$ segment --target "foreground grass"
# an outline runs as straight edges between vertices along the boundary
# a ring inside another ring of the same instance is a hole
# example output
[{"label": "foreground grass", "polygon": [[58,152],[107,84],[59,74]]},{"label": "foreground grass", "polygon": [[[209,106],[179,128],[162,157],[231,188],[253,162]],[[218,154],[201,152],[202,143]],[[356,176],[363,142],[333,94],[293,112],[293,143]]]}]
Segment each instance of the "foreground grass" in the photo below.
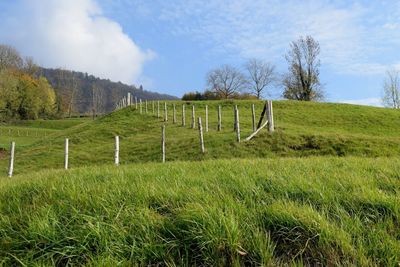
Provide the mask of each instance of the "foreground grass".
[{"label": "foreground grass", "polygon": [[399,158],[372,159],[322,157],[299,158],[260,160],[223,160],[196,162],[179,162],[163,164],[138,164],[118,167],[110,166],[82,168],[69,171],[44,171],[29,176],[21,175],[14,178],[0,180],[0,265],[78,265],[100,266],[161,264],[166,265],[199,265],[218,266],[303,264],[378,266],[397,266],[400,262],[400,162]]},{"label": "foreground grass", "polygon": [[[169,120],[166,124],[166,133],[167,161],[206,160],[213,159],[291,157],[317,156],[344,156],[383,157],[400,155],[400,112],[396,110],[340,104],[285,101],[274,101],[276,132],[271,134],[264,130],[251,141],[238,144],[233,129],[233,106],[238,105],[240,110],[241,134],[243,139],[252,132],[251,119],[251,104],[255,102],[257,114],[261,113],[263,101],[219,101],[195,102],[169,101]],[[119,134],[121,141],[121,163],[126,164],[142,162],[161,162],[161,152],[160,147],[162,118],[158,118],[152,113],[152,107],[149,102],[149,114],[141,114],[132,107],[115,112],[94,121],[86,120],[72,127],[58,130],[45,139],[23,146],[17,141],[15,169],[16,174],[52,168],[63,168],[63,160],[64,138],[70,138],[70,164],[75,167],[99,165],[113,162],[114,144],[114,136]],[[191,129],[191,104],[196,105],[196,117],[201,116],[204,124],[205,105],[209,105],[209,132],[204,134],[206,151],[204,155],[200,154],[198,131]],[[222,132],[217,132],[217,105],[222,105]],[[4,160],[0,161],[0,176],[7,174],[7,151],[3,151]],[[186,127],[181,126],[181,105],[186,105]],[[177,105],[177,124],[172,124],[172,103]],[[56,122],[45,122],[51,125],[64,125],[64,121]],[[8,142],[4,149],[10,148]],[[39,122],[31,126],[38,127]],[[161,117],[163,112],[161,106]]]}]

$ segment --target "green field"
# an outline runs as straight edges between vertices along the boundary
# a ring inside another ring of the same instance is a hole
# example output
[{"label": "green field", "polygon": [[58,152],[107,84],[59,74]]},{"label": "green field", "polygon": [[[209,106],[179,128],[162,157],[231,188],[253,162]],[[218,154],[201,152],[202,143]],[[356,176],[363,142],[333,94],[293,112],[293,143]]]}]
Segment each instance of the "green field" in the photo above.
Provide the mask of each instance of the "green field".
[{"label": "green field", "polygon": [[[1,126],[0,156],[0,266],[19,265],[31,266],[64,265],[114,266],[149,265],[185,266],[316,265],[398,266],[400,262],[400,114],[397,110],[341,104],[286,101],[274,101],[275,133],[264,130],[251,141],[238,143],[233,128],[233,106],[238,105],[240,112],[240,124],[242,140],[251,133],[251,104],[256,103],[257,118],[260,113],[264,102],[238,101],[181,102],[168,102],[168,123],[154,115],[150,103],[148,114],[140,114],[133,106],[94,120],[84,119],[37,121]],[[206,153],[200,154],[198,129],[191,129],[191,104],[196,106],[196,117],[201,116],[204,124],[204,107],[209,106],[209,132],[204,133]],[[12,139],[16,141],[15,177],[6,179],[9,143]],[[70,139],[70,170],[63,171],[63,146],[66,136]],[[46,131],[46,137],[7,135],[8,129],[35,132]],[[166,124],[166,164],[161,163],[161,127]],[[114,135],[119,135],[121,166],[114,166]],[[217,106],[222,105],[222,132],[217,131]],[[186,105],[186,127],[181,126],[181,105]],[[177,123],[173,125],[172,104],[177,106]]]},{"label": "green field", "polygon": [[74,169],[69,172],[59,171],[44,171],[28,176],[0,180],[0,261],[4,266],[17,265],[67,265],[86,264],[92,266],[162,265],[217,266],[306,264],[317,265],[397,266],[400,261],[400,179],[400,159],[372,159],[325,157],[312,157],[300,159],[221,160],[200,162],[150,163],[116,167],[112,165]]},{"label": "green field", "polygon": [[[191,120],[191,103],[186,103],[186,127],[181,126],[181,102],[169,102],[169,120],[166,126],[166,161],[181,161],[194,160],[240,158],[300,157],[316,155],[323,156],[331,155],[338,156],[386,157],[400,155],[400,113],[395,110],[341,104],[313,103],[299,103],[291,101],[275,101],[274,108],[276,131],[273,135],[264,130],[251,141],[238,144],[233,129],[233,107],[236,103],[240,109],[241,133],[243,139],[252,132],[251,119],[251,101],[230,102],[195,102],[196,116],[202,116],[204,121],[204,105],[209,104],[209,132],[204,134],[206,151],[204,155],[200,153],[198,131],[190,128]],[[70,161],[71,167],[98,165],[113,162],[114,152],[114,136],[119,135],[121,139],[121,163],[126,164],[142,162],[161,162],[161,126],[163,121],[152,114],[152,108],[149,104],[149,114],[141,114],[132,107],[110,114],[94,121],[86,120],[76,125],[63,130],[54,131],[49,137],[22,147],[17,143],[15,174],[44,169],[63,167],[63,144],[66,137],[70,138]],[[222,132],[217,131],[217,105],[222,105]],[[172,123],[172,103],[177,104],[177,124]],[[7,171],[7,161],[1,161],[0,167],[4,176]],[[256,113],[261,114],[263,102],[257,102]]]},{"label": "green field", "polygon": [[7,124],[0,124],[0,149],[8,149],[10,144],[13,140],[15,142],[20,146],[27,146],[35,143],[41,140],[45,140],[54,133],[64,130],[68,128],[79,124],[83,122],[87,121],[87,119],[81,118],[72,118],[74,119],[52,120],[42,120],[20,121],[15,122]]}]

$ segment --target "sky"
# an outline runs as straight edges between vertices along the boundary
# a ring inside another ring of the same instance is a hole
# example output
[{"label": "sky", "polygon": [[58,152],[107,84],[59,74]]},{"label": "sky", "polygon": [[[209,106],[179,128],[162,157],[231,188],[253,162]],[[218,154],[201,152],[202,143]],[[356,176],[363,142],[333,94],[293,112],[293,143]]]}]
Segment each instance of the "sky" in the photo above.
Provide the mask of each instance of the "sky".
[{"label": "sky", "polygon": [[[58,67],[91,73],[99,77],[136,85],[142,84],[145,89],[181,96],[188,91],[203,91],[206,87],[206,75],[208,71],[224,64],[230,64],[240,68],[249,58],[257,58],[274,64],[278,73],[288,71],[284,55],[288,52],[290,42],[297,40],[301,36],[311,35],[320,43],[321,79],[328,101],[372,105],[380,105],[382,86],[386,70],[393,68],[400,69],[400,1],[290,0],[285,1],[273,0],[104,0],[0,0],[0,43],[14,46],[25,56],[32,56],[43,67]],[[281,89],[278,84],[269,88],[265,97],[279,98]]]}]

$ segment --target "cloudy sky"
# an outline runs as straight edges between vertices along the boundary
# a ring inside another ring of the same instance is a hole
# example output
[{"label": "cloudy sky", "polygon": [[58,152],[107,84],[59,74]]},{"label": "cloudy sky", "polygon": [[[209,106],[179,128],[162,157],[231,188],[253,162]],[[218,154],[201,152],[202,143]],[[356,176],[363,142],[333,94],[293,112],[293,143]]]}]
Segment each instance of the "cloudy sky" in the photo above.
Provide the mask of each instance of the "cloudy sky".
[{"label": "cloudy sky", "polygon": [[[274,63],[280,73],[288,69],[284,57],[290,42],[303,35],[311,35],[321,43],[321,79],[327,93],[327,100],[363,104],[377,105],[381,96],[381,87],[387,68],[400,68],[400,1],[292,0],[285,1],[273,0],[150,0],[0,0],[0,43],[12,44],[24,55],[34,57],[37,62],[46,67],[60,67],[88,72],[101,77],[132,84],[142,84],[148,89],[180,96],[185,92],[205,89],[205,74],[210,69],[226,63],[239,67],[249,58],[260,58]],[[279,88],[272,88],[273,96],[277,97]]]}]

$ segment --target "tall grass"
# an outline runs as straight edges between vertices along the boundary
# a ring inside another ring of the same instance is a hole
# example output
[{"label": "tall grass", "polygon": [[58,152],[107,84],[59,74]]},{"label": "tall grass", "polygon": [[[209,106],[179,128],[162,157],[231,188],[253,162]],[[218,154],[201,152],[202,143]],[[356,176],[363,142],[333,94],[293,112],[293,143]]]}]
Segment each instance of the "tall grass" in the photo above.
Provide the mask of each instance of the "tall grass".
[{"label": "tall grass", "polygon": [[223,160],[158,164],[150,163],[116,167],[110,165],[75,169],[71,171],[43,171],[32,175],[0,180],[0,265],[46,266],[50,265],[127,266],[135,265],[204,266],[283,265],[320,265],[397,266],[400,262],[400,162],[399,158],[373,159],[325,157],[310,157],[301,159],[292,158],[261,160]]}]

